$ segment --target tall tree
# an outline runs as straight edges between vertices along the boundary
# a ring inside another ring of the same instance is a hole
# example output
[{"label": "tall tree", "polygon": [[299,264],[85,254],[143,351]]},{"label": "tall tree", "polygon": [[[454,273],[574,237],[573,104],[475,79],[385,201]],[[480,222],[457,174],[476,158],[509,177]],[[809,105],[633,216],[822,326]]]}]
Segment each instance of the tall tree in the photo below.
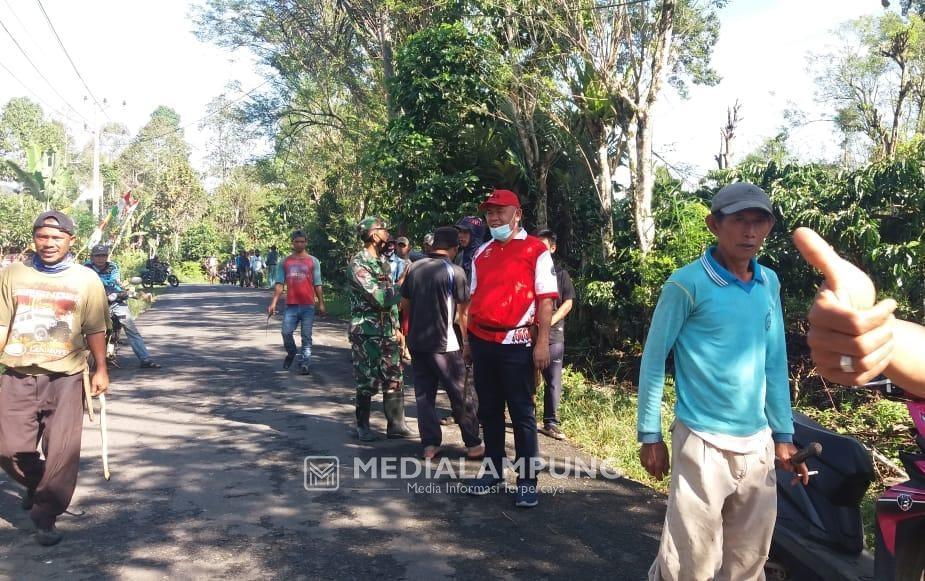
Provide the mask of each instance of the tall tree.
[{"label": "tall tree", "polygon": [[907,20],[894,13],[890,12],[878,17],[865,17],[848,22],[838,29],[837,34],[843,46],[836,52],[816,56],[820,100],[835,107],[834,118],[839,128],[847,135],[859,133],[867,137],[872,144],[874,157],[890,157],[894,154],[897,144],[912,134],[925,130],[925,22],[918,14],[910,14]]},{"label": "tall tree", "polygon": [[132,190],[141,203],[136,219],[146,228],[145,236],[150,254],[157,253],[164,241],[169,240],[173,254],[179,252],[179,236],[200,218],[205,208],[205,192],[189,160],[189,147],[184,140],[179,116],[172,108],[160,106],[152,113],[149,121],[121,154],[116,164],[122,179],[120,189]]},{"label": "tall tree", "polygon": [[627,162],[630,172],[633,215],[639,249],[645,254],[652,249],[655,233],[652,205],[654,183],[652,147],[653,108],[667,80],[684,96],[688,82],[714,85],[720,78],[710,66],[712,49],[718,39],[719,23],[717,10],[726,4],[725,0],[660,0],[656,2],[615,3],[596,0],[587,0],[577,3],[567,0],[550,0],[553,17],[550,21],[567,47],[560,71],[570,92],[570,99],[581,112],[593,141],[597,190],[603,222],[602,237],[605,254],[613,253],[613,223],[614,169]]}]

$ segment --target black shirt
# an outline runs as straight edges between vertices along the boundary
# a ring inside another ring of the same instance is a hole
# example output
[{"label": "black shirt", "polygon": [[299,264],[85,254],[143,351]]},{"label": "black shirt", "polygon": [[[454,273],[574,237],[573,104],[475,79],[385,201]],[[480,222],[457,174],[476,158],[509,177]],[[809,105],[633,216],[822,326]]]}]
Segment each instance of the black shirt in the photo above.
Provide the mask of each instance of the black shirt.
[{"label": "black shirt", "polygon": [[431,255],[411,264],[407,269],[405,279],[401,287],[401,296],[408,299],[411,303],[409,315],[409,330],[406,338],[408,346],[411,351],[434,353],[442,353],[460,350],[460,346],[453,328],[457,304],[470,302],[469,285],[463,269],[453,264],[446,258],[439,255]]},{"label": "black shirt", "polygon": [[[554,304],[553,313],[567,300],[574,300],[576,296],[574,287],[570,277],[567,271],[559,265],[555,265],[555,270],[559,295]],[[564,332],[565,320],[563,319],[550,328],[550,344],[555,344],[564,343]]]}]

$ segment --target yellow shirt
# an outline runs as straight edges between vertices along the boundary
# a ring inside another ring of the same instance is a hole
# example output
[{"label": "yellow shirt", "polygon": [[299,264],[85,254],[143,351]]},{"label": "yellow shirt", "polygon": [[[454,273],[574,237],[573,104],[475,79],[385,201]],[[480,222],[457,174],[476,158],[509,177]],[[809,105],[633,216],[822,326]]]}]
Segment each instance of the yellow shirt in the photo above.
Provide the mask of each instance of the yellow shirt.
[{"label": "yellow shirt", "polygon": [[97,275],[88,268],[75,264],[61,272],[52,274],[39,272],[29,262],[12,264],[0,273],[0,326],[7,327],[6,343],[0,356],[0,363],[20,373],[32,375],[55,373],[70,375],[82,372],[86,367],[86,336],[107,330],[108,306],[104,289]]}]

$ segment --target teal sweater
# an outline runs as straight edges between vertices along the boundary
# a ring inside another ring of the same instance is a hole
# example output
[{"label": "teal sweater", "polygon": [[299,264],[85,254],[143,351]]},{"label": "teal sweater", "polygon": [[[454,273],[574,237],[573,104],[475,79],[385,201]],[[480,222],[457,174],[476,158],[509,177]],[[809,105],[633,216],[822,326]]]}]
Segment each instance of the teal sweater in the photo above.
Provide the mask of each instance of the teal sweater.
[{"label": "teal sweater", "polygon": [[770,425],[775,442],[792,442],[793,429],[780,286],[776,273],[752,260],[753,279],[746,284],[714,261],[711,246],[701,258],[675,271],[664,285],[652,321],[642,357],[638,401],[638,438],[643,444],[661,441],[661,412],[666,358],[673,349],[677,401],[676,418],[692,430],[731,436],[751,436]]}]

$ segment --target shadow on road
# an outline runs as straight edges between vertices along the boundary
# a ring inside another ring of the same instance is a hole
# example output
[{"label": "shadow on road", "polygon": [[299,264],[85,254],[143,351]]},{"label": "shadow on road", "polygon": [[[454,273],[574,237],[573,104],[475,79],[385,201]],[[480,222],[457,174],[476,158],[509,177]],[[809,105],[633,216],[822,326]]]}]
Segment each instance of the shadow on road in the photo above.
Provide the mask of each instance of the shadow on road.
[{"label": "shadow on road", "polygon": [[[642,579],[656,549],[664,509],[662,497],[629,480],[540,479],[557,493],[543,495],[538,509],[517,511],[509,494],[474,499],[448,489],[450,480],[418,478],[415,483],[440,487],[427,492],[409,490],[408,482],[370,479],[354,472],[354,460],[418,455],[419,441],[384,441],[363,445],[353,438],[353,392],[345,323],[321,317],[316,323],[312,375],[303,377],[283,370],[278,318],[266,329],[265,307],[269,293],[247,289],[185,285],[165,295],[138,321],[151,351],[164,366],[161,370],[138,370],[127,345],[120,354],[123,368],[113,371],[110,401],[111,482],[102,481],[97,427],[85,428],[81,477],[71,510],[79,516],[63,516],[58,525],[66,536],[61,545],[47,550],[33,543],[28,515],[18,508],[20,489],[0,474],[0,575],[10,578],[196,578],[200,577],[350,579],[365,575],[388,578],[525,578],[576,577]],[[302,487],[305,456],[337,456],[341,462],[339,491],[309,492]],[[385,430],[380,406],[373,410],[374,428]],[[461,451],[457,428],[444,430]],[[414,396],[406,394],[412,426]],[[555,454],[568,455],[573,448],[564,447]]]}]

